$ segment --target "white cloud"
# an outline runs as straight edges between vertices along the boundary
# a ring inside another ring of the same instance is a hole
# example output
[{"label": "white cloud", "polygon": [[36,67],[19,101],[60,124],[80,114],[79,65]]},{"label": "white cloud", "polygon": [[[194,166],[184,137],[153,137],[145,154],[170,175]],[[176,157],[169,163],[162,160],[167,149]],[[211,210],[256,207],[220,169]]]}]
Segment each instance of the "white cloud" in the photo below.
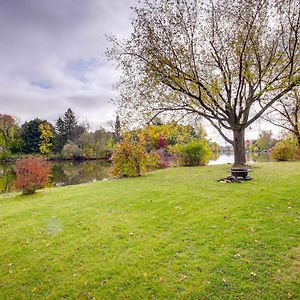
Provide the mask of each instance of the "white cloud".
[{"label": "white cloud", "polygon": [[[135,0],[120,1],[116,0],[101,1],[95,0],[53,0],[49,1],[31,0],[11,1],[0,0],[1,4],[0,17],[0,66],[0,112],[19,116],[22,122],[36,117],[45,118],[52,122],[70,106],[77,114],[91,121],[95,126],[104,125],[109,119],[113,119],[114,109],[109,100],[115,95],[111,85],[116,82],[119,74],[106,61],[104,52],[108,45],[104,34],[114,33],[120,37],[128,36],[130,29],[130,6],[134,4]],[[91,60],[91,67],[79,65],[82,61],[87,63]],[[86,80],[81,80],[81,75]]]}]

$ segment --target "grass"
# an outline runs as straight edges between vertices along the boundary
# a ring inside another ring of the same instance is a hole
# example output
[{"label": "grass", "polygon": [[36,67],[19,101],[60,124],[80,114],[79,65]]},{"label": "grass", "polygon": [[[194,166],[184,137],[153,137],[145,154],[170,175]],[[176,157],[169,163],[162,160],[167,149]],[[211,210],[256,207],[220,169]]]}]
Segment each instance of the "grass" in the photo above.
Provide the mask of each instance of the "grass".
[{"label": "grass", "polygon": [[287,163],[260,163],[255,166],[252,173],[254,180],[243,184],[220,184],[215,180],[224,176],[228,166],[216,166],[159,170],[140,178],[101,182],[69,187],[46,189],[32,196],[22,196],[15,194],[0,197],[0,299],[25,299],[29,298],[52,299],[263,299],[300,299],[300,239],[299,235],[300,205],[300,162]]}]

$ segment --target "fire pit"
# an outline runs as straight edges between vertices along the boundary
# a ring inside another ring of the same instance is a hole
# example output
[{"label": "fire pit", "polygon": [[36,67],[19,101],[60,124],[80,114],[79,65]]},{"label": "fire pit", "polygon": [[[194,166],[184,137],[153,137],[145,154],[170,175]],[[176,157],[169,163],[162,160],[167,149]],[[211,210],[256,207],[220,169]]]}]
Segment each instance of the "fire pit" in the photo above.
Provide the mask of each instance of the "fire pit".
[{"label": "fire pit", "polygon": [[248,177],[249,177],[247,173],[251,171],[246,168],[231,168],[229,172],[231,172],[231,176],[235,177],[236,178],[241,177],[245,179]]},{"label": "fire pit", "polygon": [[239,167],[236,166],[227,171],[231,173],[232,174],[224,178],[219,179],[218,182],[225,183],[232,183],[236,182],[239,183],[243,183],[247,181],[252,180],[252,177],[251,177],[247,174],[252,171],[248,169],[249,168],[243,166]]}]

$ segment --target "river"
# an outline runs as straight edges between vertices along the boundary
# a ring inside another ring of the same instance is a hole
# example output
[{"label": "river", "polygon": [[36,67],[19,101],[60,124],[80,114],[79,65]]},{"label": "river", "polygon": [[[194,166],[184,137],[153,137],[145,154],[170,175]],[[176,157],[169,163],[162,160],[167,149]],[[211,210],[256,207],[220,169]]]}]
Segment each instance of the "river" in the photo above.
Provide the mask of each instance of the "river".
[{"label": "river", "polygon": [[[226,164],[233,164],[234,160],[234,156],[232,152],[227,152],[229,153],[213,154],[213,155],[209,162],[209,165]],[[262,162],[268,162],[271,160],[269,154],[264,152],[265,153],[247,153],[246,155],[246,159],[247,163]]]},{"label": "river", "polygon": [[[69,161],[51,162],[52,169],[49,184],[51,186],[58,186],[73,185],[90,182],[102,180],[109,177],[109,170],[110,166],[109,162],[101,160],[95,161]],[[12,164],[8,163],[0,163],[0,193],[6,193],[13,192],[14,190],[15,175],[12,168]]]},{"label": "river", "polygon": [[[69,161],[51,162],[52,169],[49,186],[58,186],[73,185],[103,180],[109,177],[110,162],[101,160],[95,161]],[[0,193],[7,193],[15,191],[14,187],[15,175],[12,169],[12,164],[8,163],[0,163]],[[225,154],[215,155],[210,159],[209,165],[233,163],[233,153],[227,153]],[[247,162],[255,162],[268,161],[270,160],[267,153],[263,153],[259,155],[255,155],[251,154],[247,155]]]}]

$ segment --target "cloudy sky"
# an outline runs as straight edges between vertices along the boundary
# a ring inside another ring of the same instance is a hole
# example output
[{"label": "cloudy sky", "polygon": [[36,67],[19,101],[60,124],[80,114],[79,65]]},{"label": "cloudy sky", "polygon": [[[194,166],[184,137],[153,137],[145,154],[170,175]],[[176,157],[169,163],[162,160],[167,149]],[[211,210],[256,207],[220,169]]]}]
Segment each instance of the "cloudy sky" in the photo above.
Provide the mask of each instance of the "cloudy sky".
[{"label": "cloudy sky", "polygon": [[[131,28],[130,21],[132,14],[130,7],[136,4],[137,0],[0,0],[0,112],[15,115],[22,122],[38,117],[52,122],[70,106],[82,120],[88,120],[94,129],[105,124],[115,118],[113,105],[109,102],[115,95],[112,85],[118,80],[119,74],[106,60],[104,52],[108,45],[105,35],[113,34],[120,38],[126,37],[130,34]],[[218,142],[224,144],[222,140],[212,128],[207,128],[209,137]],[[258,124],[249,131],[248,137],[256,137],[258,132]]]},{"label": "cloudy sky", "polygon": [[87,118],[94,126],[103,125],[109,120],[114,118],[114,107],[108,102],[114,95],[112,84],[117,81],[119,75],[105,59],[104,51],[108,45],[104,34],[114,34],[120,37],[128,36],[130,32],[130,23],[131,13],[130,6],[134,5],[135,0],[43,0],[0,0],[0,98],[0,112],[11,114],[19,117],[21,121],[32,119],[37,116],[53,121],[70,106],[83,119]]}]

